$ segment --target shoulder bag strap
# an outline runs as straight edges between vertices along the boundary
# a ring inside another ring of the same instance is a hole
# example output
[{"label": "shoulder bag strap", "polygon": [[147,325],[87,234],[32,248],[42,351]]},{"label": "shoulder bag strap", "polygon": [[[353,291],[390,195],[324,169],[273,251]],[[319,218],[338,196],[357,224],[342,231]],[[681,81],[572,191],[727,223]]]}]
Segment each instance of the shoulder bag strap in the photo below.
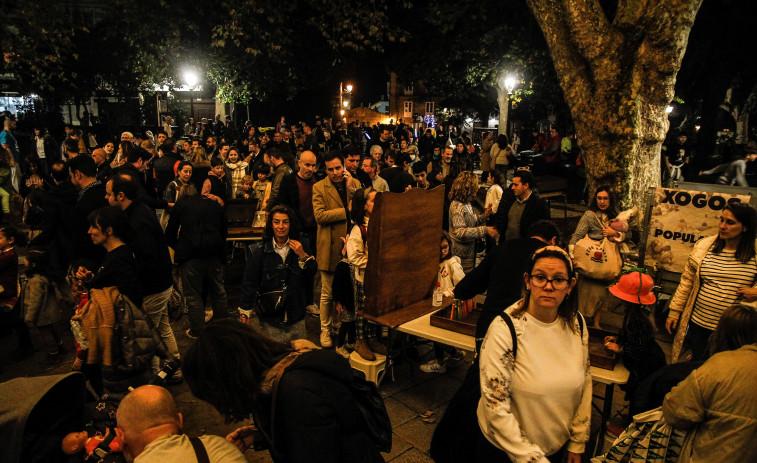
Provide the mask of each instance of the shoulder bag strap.
[{"label": "shoulder bag strap", "polygon": [[285,371],[299,356],[292,356],[285,360],[275,379],[272,387],[271,400],[270,423],[271,447],[274,448],[274,444],[275,430],[274,425],[275,413],[277,397],[277,392],[280,380],[283,375]]},{"label": "shoulder bag strap", "polygon": [[201,440],[197,437],[191,436],[193,437],[189,437],[190,442],[195,452],[198,463],[210,463],[208,454],[204,445]]},{"label": "shoulder bag strap", "polygon": [[500,316],[507,324],[511,334],[512,338],[512,343],[513,357],[515,358],[517,355],[517,338],[515,328],[511,318],[504,310],[500,315]]}]

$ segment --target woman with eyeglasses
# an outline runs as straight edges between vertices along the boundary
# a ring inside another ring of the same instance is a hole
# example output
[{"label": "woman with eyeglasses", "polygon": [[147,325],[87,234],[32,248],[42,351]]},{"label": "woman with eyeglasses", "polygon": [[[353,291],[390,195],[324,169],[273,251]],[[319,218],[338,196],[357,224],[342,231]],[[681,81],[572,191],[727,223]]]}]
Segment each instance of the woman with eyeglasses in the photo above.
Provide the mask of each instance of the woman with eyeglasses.
[{"label": "woman with eyeglasses", "polygon": [[[534,252],[523,276],[525,287],[522,299],[508,308],[491,323],[481,347],[480,370],[481,397],[477,412],[479,426],[482,432],[478,442],[476,461],[487,463],[517,461],[579,463],[589,436],[592,392],[592,383],[588,360],[588,331],[570,298],[576,282],[571,260],[565,251],[555,246],[547,246]],[[512,321],[513,334],[505,316]]]},{"label": "woman with eyeglasses", "polygon": [[[570,240],[568,250],[573,259],[573,248],[577,242],[587,236],[593,240],[600,241],[606,238],[615,243],[623,241],[624,234],[610,227],[610,222],[618,215],[614,191],[607,186],[599,186],[596,191],[589,208],[581,218],[575,231]],[[594,279],[590,274],[580,273],[580,278],[577,288],[577,298],[579,311],[586,317],[591,317],[595,328],[601,329],[600,322],[602,312],[611,298],[607,289],[608,281]]]}]

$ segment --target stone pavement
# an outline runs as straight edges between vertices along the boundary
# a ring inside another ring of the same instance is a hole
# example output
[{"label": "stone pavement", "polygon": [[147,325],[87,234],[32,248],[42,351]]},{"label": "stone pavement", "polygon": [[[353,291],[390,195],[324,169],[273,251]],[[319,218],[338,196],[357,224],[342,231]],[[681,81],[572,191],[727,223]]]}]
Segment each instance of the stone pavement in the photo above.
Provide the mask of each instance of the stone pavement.
[{"label": "stone pavement", "polygon": [[[398,463],[432,461],[428,454],[433,431],[447,404],[459,387],[471,361],[469,354],[466,359],[458,362],[448,362],[447,372],[443,374],[429,374],[418,371],[417,364],[403,363],[395,366],[394,382],[388,374],[380,386],[394,429],[392,452],[384,455],[387,461]],[[222,417],[209,405],[192,396],[187,385],[167,386],[174,396],[180,412],[184,415],[185,431],[191,435],[212,434],[224,436],[243,423],[225,423]],[[14,335],[0,338],[0,382],[19,376],[33,376],[64,373],[69,371],[74,358],[73,353],[69,353],[63,362],[53,365],[45,365],[38,363],[45,358],[45,352],[37,352],[32,358],[13,363],[7,354],[15,345]],[[226,282],[229,307],[236,307],[243,268],[243,253],[235,253],[235,259],[228,265]],[[185,317],[173,324],[180,351],[184,353],[192,342],[184,333],[189,323]],[[579,206],[570,205],[568,224],[558,220],[563,230],[572,230],[583,211]],[[616,387],[615,393],[613,422],[620,424],[624,393]],[[307,316],[308,338],[318,344],[319,325],[317,318]],[[257,452],[250,450],[245,454],[250,462],[271,462],[268,452]],[[603,319],[603,324],[612,329],[620,326],[622,314],[609,313]],[[73,346],[66,315],[59,325],[64,332],[65,346]],[[420,415],[432,411],[434,423],[425,422]],[[668,354],[670,350],[669,339],[660,343]],[[592,420],[594,431],[598,426],[598,416],[595,411]],[[562,210],[553,210],[553,217],[562,218]],[[595,393],[604,393],[604,385],[595,386]],[[33,339],[37,347],[42,344],[36,334]],[[426,348],[421,353],[431,357],[430,349]]]}]

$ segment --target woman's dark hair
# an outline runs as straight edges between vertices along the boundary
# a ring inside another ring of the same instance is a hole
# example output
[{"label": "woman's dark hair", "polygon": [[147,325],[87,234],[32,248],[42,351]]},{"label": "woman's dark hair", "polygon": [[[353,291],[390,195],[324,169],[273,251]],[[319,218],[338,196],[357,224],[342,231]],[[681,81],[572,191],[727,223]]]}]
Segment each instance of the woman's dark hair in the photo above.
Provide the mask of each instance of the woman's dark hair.
[{"label": "woman's dark hair", "polygon": [[710,339],[710,347],[711,355],[725,351],[736,350],[745,345],[753,344],[757,343],[757,309],[745,304],[738,304],[729,308],[722,314],[715,330]]},{"label": "woman's dark hair", "polygon": [[597,201],[596,196],[601,192],[606,192],[610,198],[610,203],[608,208],[603,212],[607,215],[610,220],[616,217],[618,213],[617,208],[617,203],[616,196],[614,192],[610,187],[606,185],[602,185],[597,188],[590,204],[589,209],[595,212],[600,211]]},{"label": "woman's dark hair", "polygon": [[127,237],[130,232],[130,228],[127,216],[123,210],[118,207],[112,206],[108,206],[97,209],[89,214],[88,221],[90,225],[99,229],[104,232],[111,227],[113,235],[123,240]]},{"label": "woman's dark hair", "polygon": [[14,227],[10,225],[2,225],[0,228],[0,232],[4,235],[7,240],[13,239],[14,241],[13,245],[22,247],[26,246],[27,240],[26,235]]},{"label": "woman's dark hair", "polygon": [[495,169],[496,170],[491,170],[490,169],[489,174],[492,178],[493,182],[494,185],[498,185],[502,187],[504,179],[503,176],[501,172]]},{"label": "woman's dark hair", "polygon": [[375,191],[372,187],[362,189],[358,189],[352,196],[352,205],[350,213],[350,217],[354,225],[364,225],[366,216],[365,211],[365,207],[370,193]]},{"label": "woman's dark hair", "polygon": [[[740,202],[727,203],[723,210],[728,210],[733,214],[736,220],[742,224],[745,229],[740,236],[735,256],[740,262],[746,263],[755,257],[755,240],[757,237],[757,213],[749,204]],[[718,236],[715,241],[712,250],[713,254],[719,254],[725,247],[725,241]]]},{"label": "woman's dark hair", "polygon": [[440,244],[441,246],[441,241],[447,241],[447,242],[449,246],[449,250],[446,256],[446,257],[440,259],[442,262],[451,258],[452,256],[452,241],[450,236],[448,232],[444,230],[442,230],[441,235]]},{"label": "woman's dark hair", "polygon": [[134,152],[137,151],[137,147],[132,143],[128,141],[121,141],[119,147],[120,147],[122,151],[121,155],[121,159],[128,159],[129,155]]},{"label": "woman's dark hair", "polygon": [[499,134],[497,137],[496,145],[497,144],[500,150],[503,150],[508,146],[509,142],[507,135],[503,134]]},{"label": "woman's dark hair", "polygon": [[191,162],[183,160],[181,161],[180,161],[176,169],[177,177],[178,175],[178,173],[182,171],[183,168],[187,166],[192,167],[192,166]]},{"label": "woman's dark hair", "polygon": [[268,213],[263,233],[263,240],[267,241],[273,239],[274,236],[272,223],[274,214],[278,213],[281,214],[285,214],[289,217],[290,227],[289,236],[295,239],[299,239],[300,233],[298,221],[292,209],[284,205],[276,205]]},{"label": "woman's dark hair", "polygon": [[200,336],[189,349],[183,359],[182,370],[191,391],[196,397],[209,403],[225,417],[226,423],[248,419],[252,413],[260,385],[267,371],[294,350],[291,345],[272,340],[251,327],[232,319],[223,319],[209,323]]},{"label": "woman's dark hair", "polygon": [[[569,280],[572,280],[576,276],[571,259],[565,251],[556,246],[546,246],[536,250],[530,257],[526,272],[530,276],[537,261],[544,258],[556,258],[564,262],[567,270]],[[578,314],[577,305],[571,296],[573,292],[566,295],[558,309],[558,316],[563,318],[572,331],[574,327],[572,322]],[[512,316],[517,316],[525,312],[528,307],[530,296],[530,292],[527,288],[524,281],[523,295],[520,306],[513,312]]]}]

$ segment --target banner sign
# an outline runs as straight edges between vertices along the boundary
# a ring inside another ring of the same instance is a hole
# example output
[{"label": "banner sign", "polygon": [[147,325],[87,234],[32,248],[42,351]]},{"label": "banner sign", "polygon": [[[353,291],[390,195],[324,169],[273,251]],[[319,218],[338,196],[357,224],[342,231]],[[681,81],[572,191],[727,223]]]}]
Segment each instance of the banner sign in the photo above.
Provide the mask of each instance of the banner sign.
[{"label": "banner sign", "polygon": [[717,234],[722,210],[728,203],[735,202],[749,203],[752,196],[662,188],[656,188],[648,225],[644,265],[682,274],[695,242],[701,238]]}]

